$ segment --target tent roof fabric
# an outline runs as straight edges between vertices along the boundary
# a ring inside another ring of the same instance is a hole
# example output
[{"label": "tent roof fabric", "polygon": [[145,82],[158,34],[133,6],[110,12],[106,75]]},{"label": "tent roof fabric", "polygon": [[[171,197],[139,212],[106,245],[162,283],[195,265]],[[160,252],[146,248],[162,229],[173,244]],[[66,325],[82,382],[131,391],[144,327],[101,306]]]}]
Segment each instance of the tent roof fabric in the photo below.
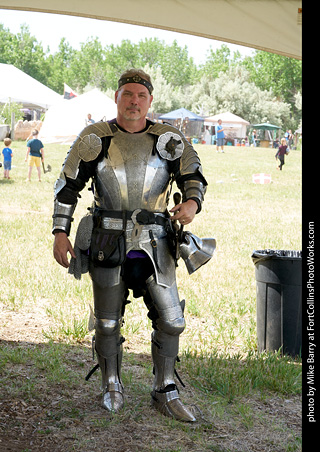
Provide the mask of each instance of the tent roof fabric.
[{"label": "tent roof fabric", "polygon": [[62,96],[15,67],[14,66],[0,63],[0,103],[14,102],[22,104],[26,108],[39,108],[46,109],[60,100]]},{"label": "tent roof fabric", "polygon": [[205,122],[216,122],[220,119],[221,119],[223,123],[237,123],[242,124],[249,125],[250,123],[242,118],[234,114],[229,112],[225,112],[225,113],[218,114],[210,117],[205,118]]},{"label": "tent roof fabric", "polygon": [[255,124],[251,125],[251,128],[259,129],[264,130],[274,130],[281,129],[281,127],[267,123],[263,123],[259,124]]},{"label": "tent roof fabric", "polygon": [[0,8],[4,9],[34,11],[79,16],[133,24],[179,32],[246,46],[299,59],[302,59],[302,0],[217,0],[213,1],[203,0],[163,0],[156,5],[150,6],[150,0],[122,0],[120,9],[118,3],[111,0],[55,0],[55,2],[48,0],[0,0]]},{"label": "tent roof fabric", "polygon": [[69,100],[63,98],[57,103],[49,108],[47,112],[40,132],[39,137],[44,143],[51,143],[72,144],[75,139],[81,131],[86,125],[87,114],[91,113],[93,119],[97,122],[101,120],[109,120],[115,118],[117,114],[117,108],[115,102],[110,98],[95,88],[95,89]]},{"label": "tent roof fabric", "polygon": [[183,120],[187,118],[192,121],[201,121],[205,120],[203,118],[188,110],[184,108],[180,108],[180,109],[175,110],[159,116],[159,119],[165,119],[170,120],[183,119]]}]

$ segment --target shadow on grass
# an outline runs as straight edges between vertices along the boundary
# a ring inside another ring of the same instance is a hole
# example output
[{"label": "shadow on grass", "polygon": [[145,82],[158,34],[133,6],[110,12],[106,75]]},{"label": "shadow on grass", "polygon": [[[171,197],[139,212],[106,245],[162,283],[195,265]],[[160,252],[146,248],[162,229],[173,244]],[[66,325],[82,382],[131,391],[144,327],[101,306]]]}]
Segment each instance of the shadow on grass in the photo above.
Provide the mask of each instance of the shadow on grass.
[{"label": "shadow on grass", "polygon": [[11,176],[9,180],[7,178],[3,178],[3,176],[0,180],[0,184],[3,185],[1,184],[6,184],[10,185],[14,183],[15,182],[13,178],[12,180]]},{"label": "shadow on grass", "polygon": [[[214,356],[197,356],[184,355],[176,367],[186,386],[181,392],[181,398],[188,404],[195,404],[199,410],[198,422],[192,425],[179,423],[163,416],[150,406],[150,393],[153,379],[151,355],[124,352],[122,373],[125,390],[125,409],[116,416],[112,416],[100,407],[100,371],[95,372],[89,381],[85,381],[85,377],[94,364],[89,346],[50,342],[46,343],[17,342],[0,340],[0,369],[1,381],[0,416],[2,420],[0,427],[0,451],[67,451],[88,452],[94,451],[133,452],[186,452],[192,450],[202,452],[212,450],[219,452],[239,451],[248,440],[247,429],[253,429],[252,442],[275,441],[273,431],[268,434],[269,420],[257,430],[254,392],[273,393],[273,397],[299,393],[301,366],[296,362],[290,362],[274,354],[243,359]],[[276,440],[280,443],[289,437],[285,430],[283,440],[278,431]],[[291,450],[299,450],[296,439]],[[298,438],[300,432],[294,432],[291,437]],[[245,396],[245,413],[243,402],[238,402]],[[291,380],[284,389],[284,380]],[[250,398],[253,405],[248,409]],[[238,443],[237,449],[231,445]]]}]

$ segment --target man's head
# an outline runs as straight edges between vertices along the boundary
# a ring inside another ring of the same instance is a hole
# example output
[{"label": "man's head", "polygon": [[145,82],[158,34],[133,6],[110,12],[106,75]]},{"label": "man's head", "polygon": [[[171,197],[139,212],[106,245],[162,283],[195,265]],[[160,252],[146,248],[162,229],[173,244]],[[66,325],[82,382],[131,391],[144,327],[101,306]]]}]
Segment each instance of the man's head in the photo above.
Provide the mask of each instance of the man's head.
[{"label": "man's head", "polygon": [[147,87],[148,91],[149,91],[150,95],[152,95],[153,87],[152,85],[150,76],[142,70],[140,69],[131,69],[126,71],[120,76],[120,77],[118,81],[118,89],[119,89],[124,85],[130,83],[137,83]]},{"label": "man's head", "polygon": [[32,135],[36,137],[38,134],[39,133],[38,130],[37,131],[36,129],[32,131]]},{"label": "man's head", "polygon": [[[131,70],[124,72],[121,76],[118,82],[118,89],[115,94],[115,101],[118,109],[117,118],[118,123],[125,128],[129,126],[130,121],[131,125],[138,130],[145,124],[145,118],[149,108],[153,99],[151,93],[153,89],[151,82],[150,76],[141,70],[131,69]],[[135,120],[135,124],[131,123]]]}]

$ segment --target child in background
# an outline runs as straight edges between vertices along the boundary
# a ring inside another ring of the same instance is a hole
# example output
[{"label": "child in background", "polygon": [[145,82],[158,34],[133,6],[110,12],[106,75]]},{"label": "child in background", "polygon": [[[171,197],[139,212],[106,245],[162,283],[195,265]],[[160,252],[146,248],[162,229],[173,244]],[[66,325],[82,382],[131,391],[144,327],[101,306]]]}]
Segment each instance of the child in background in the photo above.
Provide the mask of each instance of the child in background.
[{"label": "child in background", "polygon": [[13,153],[10,147],[11,143],[12,142],[10,138],[5,138],[4,141],[5,148],[2,151],[2,152],[4,159],[4,178],[10,179],[9,173],[11,169],[11,165]]},{"label": "child in background", "polygon": [[38,179],[41,183],[41,161],[44,162],[44,154],[43,145],[41,141],[37,138],[38,134],[38,130],[33,130],[32,135],[33,138],[27,142],[27,151],[25,161],[28,162],[28,177],[26,181],[31,182],[31,175],[33,166],[36,166],[38,174]]},{"label": "child in background", "polygon": [[286,138],[282,138],[281,141],[281,143],[277,152],[275,156],[276,159],[279,159],[280,163],[279,167],[277,167],[277,169],[282,170],[283,165],[285,164],[285,155],[289,153],[288,150],[288,148]]}]

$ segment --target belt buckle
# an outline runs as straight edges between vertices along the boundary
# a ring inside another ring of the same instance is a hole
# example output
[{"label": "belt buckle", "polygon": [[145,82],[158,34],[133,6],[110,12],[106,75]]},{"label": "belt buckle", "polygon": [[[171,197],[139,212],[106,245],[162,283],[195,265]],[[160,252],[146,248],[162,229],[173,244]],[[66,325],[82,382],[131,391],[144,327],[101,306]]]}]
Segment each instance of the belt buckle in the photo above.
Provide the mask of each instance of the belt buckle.
[{"label": "belt buckle", "polygon": [[131,216],[131,219],[134,225],[131,236],[132,241],[134,241],[138,240],[140,236],[143,229],[143,225],[139,224],[137,221],[137,216],[141,211],[141,209],[137,209],[135,210],[134,210]]},{"label": "belt buckle", "polygon": [[142,211],[141,209],[137,209],[135,210],[134,210],[131,216],[131,219],[134,225],[137,223],[137,219],[136,218],[138,214]]}]

